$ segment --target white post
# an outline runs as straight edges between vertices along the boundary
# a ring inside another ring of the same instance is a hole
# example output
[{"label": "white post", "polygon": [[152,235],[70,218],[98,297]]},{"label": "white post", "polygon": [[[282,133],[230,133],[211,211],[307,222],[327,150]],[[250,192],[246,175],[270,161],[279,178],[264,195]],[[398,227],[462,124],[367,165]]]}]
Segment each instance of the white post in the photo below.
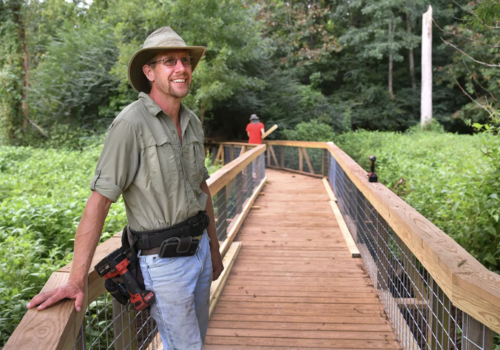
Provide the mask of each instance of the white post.
[{"label": "white post", "polygon": [[430,5],[427,12],[423,14],[422,37],[422,64],[421,91],[421,125],[422,127],[431,122],[432,118],[432,8]]}]

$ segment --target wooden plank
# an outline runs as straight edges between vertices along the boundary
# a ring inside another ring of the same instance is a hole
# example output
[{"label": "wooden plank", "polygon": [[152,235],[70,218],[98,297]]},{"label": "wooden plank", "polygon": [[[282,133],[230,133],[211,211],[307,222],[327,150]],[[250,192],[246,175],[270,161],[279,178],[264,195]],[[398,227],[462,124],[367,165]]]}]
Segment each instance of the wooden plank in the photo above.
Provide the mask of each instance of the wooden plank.
[{"label": "wooden plank", "polygon": [[214,163],[217,164],[217,162],[221,160],[221,157],[224,149],[222,143],[219,147]]},{"label": "wooden plank", "polygon": [[[35,348],[42,349],[54,349],[61,350],[72,348],[80,331],[80,326],[85,315],[85,310],[88,303],[88,296],[86,292],[86,297],[81,311],[77,313],[74,306],[74,300],[66,300],[60,301],[57,305],[39,312],[35,309],[29,309],[6,344],[3,349],[8,350],[31,349]],[[51,276],[41,292],[49,291],[68,282],[69,273],[54,272]]]},{"label": "wooden plank", "polygon": [[267,148],[267,155],[266,153],[267,161],[267,166],[268,168],[271,164],[271,161],[270,150],[271,149]]},{"label": "wooden plank", "polygon": [[262,140],[263,140],[278,128],[278,125],[274,124],[276,125],[274,125],[265,132],[262,136]]},{"label": "wooden plank", "polygon": [[327,178],[323,178],[322,181],[324,185],[325,189],[327,193],[330,198],[331,201],[336,202],[337,202],[337,199],[333,192],[332,188],[330,185],[330,183]]},{"label": "wooden plank", "polygon": [[302,148],[300,147],[298,148],[299,154],[299,171],[302,172],[303,172],[303,155]]},{"label": "wooden plank", "polygon": [[[302,148],[303,154],[309,169],[309,172],[313,174],[314,174],[314,170],[312,166],[311,162],[308,155],[307,150],[306,148]],[[270,147],[272,147],[271,145]]]},{"label": "wooden plank", "polygon": [[279,164],[273,148],[272,146],[269,146],[269,150],[274,161],[277,167],[278,165],[279,167]]},{"label": "wooden plank", "polygon": [[[211,349],[221,349],[221,345],[230,345],[229,349],[235,349],[234,345],[267,346],[275,348],[278,347],[282,347],[285,349],[290,349],[290,345],[300,349],[308,348],[339,349],[366,349],[366,340],[349,340],[327,339],[303,339],[297,338],[293,339],[271,338],[249,337],[241,337],[237,336],[231,337],[207,336],[206,341],[207,343],[212,345]],[[400,344],[396,341],[383,340],[381,341],[370,341],[370,349],[400,349]]]},{"label": "wooden plank", "polygon": [[347,324],[325,323],[309,323],[303,322],[299,323],[271,322],[265,322],[233,321],[223,321],[211,320],[209,326],[210,328],[233,329],[259,329],[276,330],[319,331],[358,331],[361,329],[365,332],[391,332],[392,330],[391,325],[381,324],[365,324],[361,326],[358,324]]},{"label": "wooden plank", "polygon": [[286,168],[282,168],[269,165],[267,165],[266,168],[283,170],[289,172],[295,173],[308,176],[319,178],[322,178],[323,176],[319,174],[313,174],[306,172],[292,169]]},{"label": "wooden plank", "polygon": [[283,168],[285,167],[285,147],[280,147],[280,167]]},{"label": "wooden plank", "polygon": [[209,315],[211,315],[216,306],[223,289],[226,283],[228,277],[232,269],[237,256],[241,248],[241,242],[233,242],[230,247],[223,259],[224,270],[218,280],[214,281],[211,286],[210,293],[210,298]]},{"label": "wooden plank", "polygon": [[267,140],[262,142],[266,143],[264,144],[273,145],[288,146],[293,147],[297,147],[316,148],[327,148],[327,144],[324,142],[301,141],[276,140]]},{"label": "wooden plank", "polygon": [[363,317],[344,317],[340,315],[317,315],[313,318],[306,319],[302,316],[290,315],[238,315],[223,313],[218,313],[216,309],[210,320],[237,321],[260,322],[275,323],[275,322],[298,323],[304,324],[305,323],[320,324],[324,323],[354,325],[364,324],[379,325],[390,325],[389,321],[384,317],[375,317],[371,316]]},{"label": "wooden plank", "polygon": [[347,245],[349,252],[351,253],[353,258],[360,258],[361,255],[355,243],[349,230],[337,205],[335,201],[329,201],[330,204],[334,213],[345,241]]}]

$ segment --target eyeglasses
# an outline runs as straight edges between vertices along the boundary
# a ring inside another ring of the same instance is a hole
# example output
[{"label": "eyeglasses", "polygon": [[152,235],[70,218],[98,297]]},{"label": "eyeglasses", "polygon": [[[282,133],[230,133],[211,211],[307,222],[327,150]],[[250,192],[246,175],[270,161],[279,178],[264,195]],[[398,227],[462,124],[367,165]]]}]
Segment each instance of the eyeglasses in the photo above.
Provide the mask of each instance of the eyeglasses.
[{"label": "eyeglasses", "polygon": [[176,66],[177,62],[177,61],[181,61],[182,65],[186,67],[189,66],[191,66],[191,58],[189,57],[183,57],[181,58],[166,58],[151,62],[148,63],[148,65],[151,65],[159,62],[163,62],[163,65],[169,67],[171,67]]}]

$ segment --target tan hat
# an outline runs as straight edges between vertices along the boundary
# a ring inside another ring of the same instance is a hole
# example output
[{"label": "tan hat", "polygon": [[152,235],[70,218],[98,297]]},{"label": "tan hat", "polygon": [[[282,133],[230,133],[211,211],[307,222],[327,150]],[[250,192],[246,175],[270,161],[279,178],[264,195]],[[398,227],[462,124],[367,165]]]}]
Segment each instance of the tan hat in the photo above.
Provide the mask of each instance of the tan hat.
[{"label": "tan hat", "polygon": [[128,64],[128,79],[131,86],[137,91],[149,93],[151,88],[148,80],[144,74],[142,68],[153,56],[162,51],[167,50],[185,49],[188,50],[191,57],[191,66],[193,71],[203,56],[206,50],[206,47],[198,46],[187,46],[184,40],[167,25],[156,30],[148,36],[143,45],[143,48],[134,53]]}]

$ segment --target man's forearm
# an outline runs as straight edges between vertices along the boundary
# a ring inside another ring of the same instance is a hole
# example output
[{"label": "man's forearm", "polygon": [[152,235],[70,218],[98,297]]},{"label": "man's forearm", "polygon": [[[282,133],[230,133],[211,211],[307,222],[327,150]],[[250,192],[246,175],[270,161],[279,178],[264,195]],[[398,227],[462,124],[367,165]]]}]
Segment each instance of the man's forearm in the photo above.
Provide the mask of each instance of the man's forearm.
[{"label": "man's forearm", "polygon": [[107,198],[94,191],[89,198],[84,211],[75,236],[75,242],[73,262],[69,278],[69,282],[76,284],[83,288],[85,283],[93,256],[100,237],[102,232],[103,225],[109,211],[112,202]]},{"label": "man's forearm", "polygon": [[201,185],[200,188],[203,192],[207,194],[208,198],[207,197],[206,210],[208,217],[209,215],[210,223],[207,228],[207,232],[209,236],[211,241],[210,245],[212,249],[219,249],[219,243],[216,230],[214,210],[212,200],[211,193],[205,180]]}]

